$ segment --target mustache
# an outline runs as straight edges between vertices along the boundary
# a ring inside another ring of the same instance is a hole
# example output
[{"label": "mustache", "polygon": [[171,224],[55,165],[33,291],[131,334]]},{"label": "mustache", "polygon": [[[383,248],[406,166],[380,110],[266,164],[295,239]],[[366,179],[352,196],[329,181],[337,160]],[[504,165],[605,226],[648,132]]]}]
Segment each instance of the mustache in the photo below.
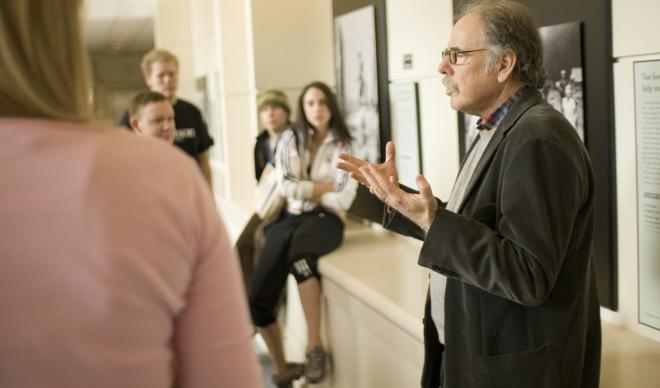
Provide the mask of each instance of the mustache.
[{"label": "mustache", "polygon": [[457,89],[457,85],[456,84],[452,78],[448,76],[444,76],[442,80],[443,86],[447,89]]}]

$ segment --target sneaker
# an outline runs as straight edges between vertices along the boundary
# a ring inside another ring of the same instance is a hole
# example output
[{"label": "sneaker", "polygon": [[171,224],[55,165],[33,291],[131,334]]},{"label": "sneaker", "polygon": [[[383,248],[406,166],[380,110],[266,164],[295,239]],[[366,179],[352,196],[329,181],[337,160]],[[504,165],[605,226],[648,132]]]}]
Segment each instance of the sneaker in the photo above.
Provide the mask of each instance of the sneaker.
[{"label": "sneaker", "polygon": [[297,363],[287,363],[287,370],[282,373],[278,375],[273,375],[272,380],[277,388],[292,388],[292,382],[303,376],[304,370],[304,365]]},{"label": "sneaker", "polygon": [[309,383],[316,383],[320,382],[325,378],[326,374],[326,363],[327,355],[321,346],[317,346],[311,350],[306,354],[307,362],[305,368],[305,377]]}]

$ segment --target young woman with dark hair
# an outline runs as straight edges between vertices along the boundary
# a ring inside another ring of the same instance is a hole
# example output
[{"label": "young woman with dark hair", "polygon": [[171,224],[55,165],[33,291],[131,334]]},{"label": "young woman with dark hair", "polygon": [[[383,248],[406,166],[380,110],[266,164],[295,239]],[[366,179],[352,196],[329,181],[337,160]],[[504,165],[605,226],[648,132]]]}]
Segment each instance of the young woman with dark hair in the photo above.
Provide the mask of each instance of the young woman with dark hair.
[{"label": "young woman with dark hair", "polygon": [[[342,242],[344,225],[342,219],[355,197],[357,183],[335,167],[339,152],[348,152],[354,148],[351,136],[339,111],[335,97],[327,85],[315,81],[304,88],[299,99],[299,112],[298,129],[287,129],[281,137],[276,158],[280,189],[287,199],[285,208],[277,220],[266,227],[264,245],[248,287],[248,294],[252,319],[265,341],[275,367],[274,383],[279,387],[291,387],[292,381],[302,376],[303,371],[308,382],[317,383],[325,378],[327,357],[320,340],[320,300],[321,288],[316,264],[320,257],[338,248]],[[307,361],[305,365],[286,362],[276,310],[279,296],[284,288],[289,272],[297,281],[308,332]]]}]

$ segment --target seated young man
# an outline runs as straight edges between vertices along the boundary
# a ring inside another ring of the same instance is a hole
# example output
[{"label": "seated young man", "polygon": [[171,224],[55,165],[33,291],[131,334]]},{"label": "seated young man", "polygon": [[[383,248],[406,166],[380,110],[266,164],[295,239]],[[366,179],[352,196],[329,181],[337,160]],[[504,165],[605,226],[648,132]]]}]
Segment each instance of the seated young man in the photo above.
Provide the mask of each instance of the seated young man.
[{"label": "seated young man", "polygon": [[137,134],[162,139],[172,144],[174,139],[175,131],[174,110],[169,100],[162,93],[146,90],[136,95],[132,101],[129,110],[131,127]]}]

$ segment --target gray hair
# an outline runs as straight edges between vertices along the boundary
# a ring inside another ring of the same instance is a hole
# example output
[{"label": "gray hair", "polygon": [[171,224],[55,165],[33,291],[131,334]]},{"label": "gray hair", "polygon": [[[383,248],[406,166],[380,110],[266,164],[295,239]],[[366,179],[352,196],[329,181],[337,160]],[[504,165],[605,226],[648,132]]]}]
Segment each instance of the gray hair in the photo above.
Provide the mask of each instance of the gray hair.
[{"label": "gray hair", "polygon": [[484,41],[488,50],[486,62],[488,71],[492,71],[497,60],[508,50],[516,54],[517,62],[513,74],[520,77],[522,81],[533,87],[540,88],[544,85],[547,73],[543,65],[543,49],[536,19],[531,10],[526,6],[518,2],[507,0],[479,0],[462,4],[457,20],[468,14],[477,13],[482,17],[483,25]]}]

